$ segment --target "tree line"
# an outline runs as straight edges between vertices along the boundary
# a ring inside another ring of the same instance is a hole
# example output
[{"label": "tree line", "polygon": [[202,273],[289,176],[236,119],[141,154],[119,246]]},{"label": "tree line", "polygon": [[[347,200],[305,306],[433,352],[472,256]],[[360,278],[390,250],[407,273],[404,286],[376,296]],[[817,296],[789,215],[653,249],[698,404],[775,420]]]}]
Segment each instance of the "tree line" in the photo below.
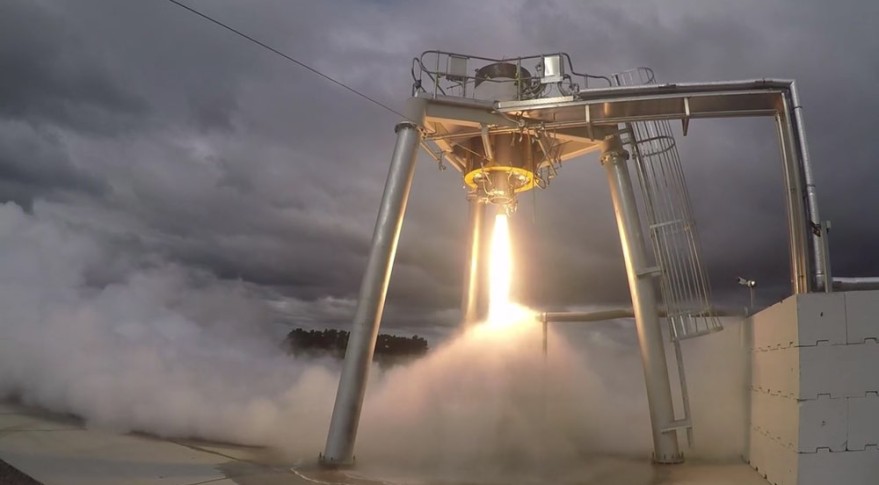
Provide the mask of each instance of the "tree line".
[{"label": "tree line", "polygon": [[[311,357],[330,356],[339,359],[344,359],[349,337],[348,331],[330,329],[322,330],[306,330],[299,327],[289,332],[283,343],[288,353],[297,356],[307,356]],[[383,365],[402,363],[424,355],[429,349],[426,339],[415,335],[411,337],[404,337],[387,334],[379,334],[376,343],[374,355],[374,360]]]}]

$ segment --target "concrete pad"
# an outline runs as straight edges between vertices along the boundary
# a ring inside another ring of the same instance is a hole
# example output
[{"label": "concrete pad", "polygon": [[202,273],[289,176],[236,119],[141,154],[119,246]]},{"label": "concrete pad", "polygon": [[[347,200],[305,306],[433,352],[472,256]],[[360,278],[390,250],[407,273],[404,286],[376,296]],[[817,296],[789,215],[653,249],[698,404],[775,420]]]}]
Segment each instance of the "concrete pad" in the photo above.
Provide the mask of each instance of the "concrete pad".
[{"label": "concrete pad", "polygon": [[208,483],[215,485],[288,485],[323,483],[343,485],[385,485],[418,483],[423,484],[440,483],[444,484],[545,483],[598,485],[625,483],[633,485],[675,484],[766,485],[765,481],[745,463],[725,464],[690,463],[670,466],[653,466],[645,459],[602,456],[584,456],[581,461],[563,470],[548,470],[526,477],[516,474],[495,481],[487,477],[459,476],[426,476],[417,472],[402,474],[362,465],[352,470],[324,470],[314,466],[294,469],[282,455],[269,449],[195,440],[167,440],[136,434],[122,434],[84,427],[77,419],[6,403],[0,406],[0,458],[45,485],[192,485]]},{"label": "concrete pad", "polygon": [[504,476],[503,470],[481,477],[463,476],[452,471],[443,475],[408,474],[371,468],[367,465],[352,470],[329,471],[316,469],[295,471],[309,481],[326,484],[349,485],[439,484],[446,485],[464,484],[471,485],[553,484],[608,485],[765,485],[769,483],[744,462],[724,463],[695,462],[676,465],[651,465],[648,460],[613,456],[584,456],[581,462],[561,469],[552,469],[531,475],[511,474]]},{"label": "concrete pad", "polygon": [[4,404],[0,413],[0,458],[24,473],[46,485],[189,485],[208,482],[221,483],[230,478],[236,483],[268,484],[275,483],[295,484],[302,481],[286,467],[269,466],[237,458],[246,456],[254,460],[259,453],[258,449],[219,444],[203,449],[193,445],[134,434],[121,434],[108,431],[86,428],[74,419],[34,410],[11,404]]},{"label": "concrete pad", "polygon": [[81,428],[81,423],[77,420],[73,418],[32,409],[20,405],[8,403],[0,403],[0,433],[9,432],[16,430],[33,430],[37,429],[46,430],[75,429]]},{"label": "concrete pad", "polygon": [[227,459],[197,452],[169,443],[147,440],[92,430],[71,430],[18,432],[0,437],[0,456],[18,469],[47,485],[60,484],[106,485],[127,483],[149,485],[155,484],[184,485],[211,480],[221,479],[226,476],[215,467]]}]

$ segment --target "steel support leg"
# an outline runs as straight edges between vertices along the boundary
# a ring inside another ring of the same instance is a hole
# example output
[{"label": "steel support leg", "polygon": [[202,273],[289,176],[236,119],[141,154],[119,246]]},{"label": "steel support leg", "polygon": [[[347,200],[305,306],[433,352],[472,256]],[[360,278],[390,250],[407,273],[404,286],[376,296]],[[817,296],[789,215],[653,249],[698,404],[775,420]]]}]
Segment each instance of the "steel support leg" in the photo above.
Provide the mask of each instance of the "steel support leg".
[{"label": "steel support leg", "polygon": [[487,204],[474,196],[469,201],[470,211],[469,218],[468,251],[465,268],[462,301],[462,322],[464,326],[472,325],[485,318],[486,305],[485,296],[486,277],[485,264],[485,241],[488,232],[486,226],[486,216]]},{"label": "steel support leg", "polygon": [[679,450],[676,432],[673,428],[675,418],[667,365],[653,281],[654,273],[648,268],[644,241],[633,188],[626,161],[628,155],[622,148],[618,137],[607,139],[601,161],[607,174],[624,256],[632,300],[645,379],[654,445],[654,461],[658,463],[681,463],[684,457]]},{"label": "steel support leg", "polygon": [[421,135],[417,125],[408,122],[397,125],[397,139],[374,232],[366,270],[362,280],[359,297],[336,398],[325,450],[321,457],[321,463],[330,466],[345,466],[353,463],[353,450],[369,373],[404,215],[414,174],[416,154]]}]

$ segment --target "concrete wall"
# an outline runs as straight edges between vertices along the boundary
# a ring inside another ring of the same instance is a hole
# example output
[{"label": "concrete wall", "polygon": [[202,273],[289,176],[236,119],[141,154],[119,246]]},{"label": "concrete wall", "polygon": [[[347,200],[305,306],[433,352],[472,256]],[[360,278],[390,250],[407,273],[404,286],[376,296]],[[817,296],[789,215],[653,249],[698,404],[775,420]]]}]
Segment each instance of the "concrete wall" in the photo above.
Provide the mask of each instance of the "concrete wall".
[{"label": "concrete wall", "polygon": [[879,291],[795,295],[753,316],[750,322],[752,336],[750,398],[750,431],[747,453],[750,464],[771,482],[780,485],[806,485],[835,483],[854,485],[879,483],[879,336]]}]

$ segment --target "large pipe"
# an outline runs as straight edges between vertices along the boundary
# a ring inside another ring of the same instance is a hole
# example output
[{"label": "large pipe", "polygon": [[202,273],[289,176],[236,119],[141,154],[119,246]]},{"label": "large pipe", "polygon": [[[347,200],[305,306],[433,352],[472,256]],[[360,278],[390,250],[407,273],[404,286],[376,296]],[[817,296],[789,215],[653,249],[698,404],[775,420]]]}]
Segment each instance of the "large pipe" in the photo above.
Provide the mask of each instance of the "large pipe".
[{"label": "large pipe", "polygon": [[397,139],[375,227],[366,270],[362,280],[358,302],[338,388],[325,450],[321,457],[321,463],[327,466],[344,466],[353,464],[353,450],[369,373],[402,224],[414,174],[417,149],[421,138],[419,127],[413,122],[403,122],[396,126]]},{"label": "large pipe", "polygon": [[474,324],[484,319],[485,304],[485,293],[484,288],[486,283],[484,263],[485,246],[484,242],[488,232],[485,228],[487,204],[479,199],[476,194],[472,194],[469,203],[469,215],[468,242],[464,278],[462,301],[462,323],[466,326]]},{"label": "large pipe", "polygon": [[542,312],[539,319],[544,322],[593,322],[604,321],[623,318],[630,318],[634,317],[634,311],[631,309],[614,309],[610,310],[605,310],[589,312]]},{"label": "large pipe", "polygon": [[796,294],[809,292],[811,288],[809,249],[806,226],[808,219],[802,188],[803,177],[798,159],[795,139],[796,133],[790,120],[789,102],[785,97],[782,101],[784,107],[776,117],[782,160],[788,227],[789,251],[792,292]]},{"label": "large pipe", "polygon": [[802,107],[800,103],[796,82],[792,81],[789,87],[792,105],[792,120],[796,127],[796,135],[805,184],[805,195],[808,208],[809,223],[813,227],[807,228],[812,232],[810,240],[813,259],[812,263],[814,268],[815,282],[817,289],[832,290],[832,278],[829,265],[829,255],[824,255],[828,247],[824,239],[829,236],[823,225],[820,215],[814,178],[808,147]]},{"label": "large pipe", "polygon": [[846,291],[879,290],[879,277],[834,277],[832,280],[833,288],[837,290]]},{"label": "large pipe", "polygon": [[[616,309],[602,310],[586,312],[544,312],[540,313],[540,320],[543,322],[556,323],[565,323],[594,322],[605,321],[624,318],[633,318],[635,315],[633,308],[618,308]],[[710,311],[697,316],[738,317],[746,316],[740,312],[712,308]],[[664,309],[658,309],[657,316],[663,318],[667,317],[667,311]]]},{"label": "large pipe", "polygon": [[626,162],[627,154],[622,148],[619,138],[615,136],[606,140],[600,161],[606,170],[627,271],[645,379],[654,445],[654,461],[658,463],[681,463],[684,457],[679,450],[676,432],[672,427],[675,417],[664,346],[659,319],[652,273],[647,263],[646,251],[634,191]]}]

